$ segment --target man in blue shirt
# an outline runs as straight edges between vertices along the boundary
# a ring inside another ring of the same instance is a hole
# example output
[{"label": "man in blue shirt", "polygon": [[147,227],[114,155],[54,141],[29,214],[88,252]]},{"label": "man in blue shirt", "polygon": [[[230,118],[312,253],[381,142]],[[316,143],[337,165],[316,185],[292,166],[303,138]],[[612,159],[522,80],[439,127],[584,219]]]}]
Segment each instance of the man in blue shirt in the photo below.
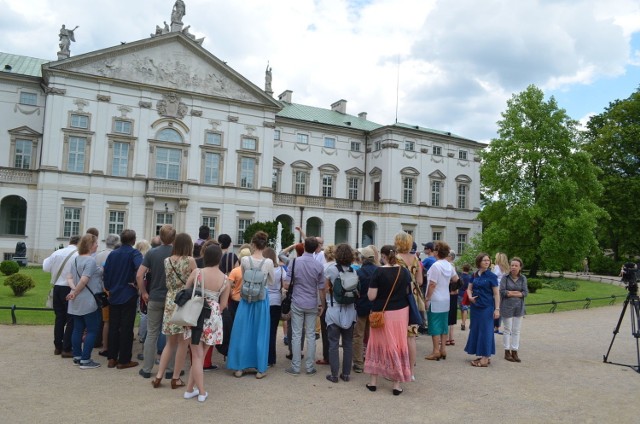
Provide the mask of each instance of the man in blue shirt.
[{"label": "man in blue shirt", "polygon": [[134,230],[126,229],[120,234],[121,247],[111,252],[105,261],[103,278],[105,287],[109,292],[110,311],[109,322],[108,349],[108,368],[126,369],[137,366],[138,362],[132,361],[133,330],[136,314],[138,291],[136,281],[136,273],[143,260],[142,254],[138,250],[133,248],[136,241],[136,234]]}]

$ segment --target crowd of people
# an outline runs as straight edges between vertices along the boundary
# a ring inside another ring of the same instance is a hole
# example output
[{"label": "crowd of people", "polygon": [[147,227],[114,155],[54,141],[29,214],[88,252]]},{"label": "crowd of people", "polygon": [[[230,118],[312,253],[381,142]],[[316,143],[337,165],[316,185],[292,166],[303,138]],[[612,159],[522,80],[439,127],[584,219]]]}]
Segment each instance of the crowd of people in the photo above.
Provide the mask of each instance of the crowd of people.
[{"label": "crowd of people", "polygon": [[[140,366],[139,374],[158,389],[167,378],[172,389],[184,389],[184,399],[207,400],[203,372],[220,368],[211,361],[214,348],[225,358],[226,367],[237,379],[250,374],[262,380],[277,362],[276,347],[280,322],[289,352],[285,372],[293,376],[317,374],[319,365],[329,365],[326,379],[332,383],[351,381],[351,372],[370,374],[366,388],[373,393],[384,378],[392,383],[392,395],[403,394],[403,383],[414,381],[417,356],[416,338],[423,334],[431,335],[432,349],[424,358],[430,361],[447,360],[447,346],[455,346],[454,331],[461,315],[460,331],[470,331],[464,351],[476,358],[469,362],[474,367],[488,367],[495,352],[496,333],[501,332],[506,361],[517,363],[525,297],[528,293],[522,260],[516,256],[509,261],[504,253],[497,253],[493,269],[490,254],[482,253],[476,257],[474,273],[470,264],[455,265],[456,255],[444,241],[424,243],[423,260],[410,233],[398,232],[392,244],[355,249],[347,243],[325,246],[322,237],[306,237],[299,226],[300,241],[278,252],[268,246],[268,235],[260,230],[234,253],[231,237],[223,233],[214,241],[207,226],[201,226],[195,243],[188,233],[177,233],[171,225],[164,225],[150,242],[137,239],[135,231],[126,228],[119,236],[111,234],[105,238],[106,248],[98,253],[99,232],[93,227],[85,235],[71,237],[68,247],[56,251],[44,261],[43,269],[51,273],[53,308],[55,313],[54,354],[70,359],[83,370],[102,366],[92,358],[92,349],[102,347],[98,354],[107,358],[108,368],[126,369]],[[174,321],[175,313],[194,292],[204,299],[197,324],[186,327]],[[133,359],[134,329],[137,314],[141,314],[137,339],[143,344],[142,353]],[[190,366],[187,382],[182,381],[187,362]],[[316,343],[322,343],[321,355],[316,360]]]}]

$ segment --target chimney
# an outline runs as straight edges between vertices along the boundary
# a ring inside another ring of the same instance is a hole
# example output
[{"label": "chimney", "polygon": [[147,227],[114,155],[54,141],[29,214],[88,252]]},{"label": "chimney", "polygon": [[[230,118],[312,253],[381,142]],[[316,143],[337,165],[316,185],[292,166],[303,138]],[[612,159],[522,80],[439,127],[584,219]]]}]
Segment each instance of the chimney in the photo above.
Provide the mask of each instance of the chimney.
[{"label": "chimney", "polygon": [[367,112],[362,112],[358,114],[358,117],[365,120],[367,119]]},{"label": "chimney", "polygon": [[344,114],[346,114],[346,109],[347,101],[343,99],[338,101],[337,101],[331,105],[332,112],[333,111],[335,111]]},{"label": "chimney", "polygon": [[288,103],[292,103],[292,93],[294,93],[290,90],[285,90],[283,93],[278,96],[278,98],[280,101]]}]

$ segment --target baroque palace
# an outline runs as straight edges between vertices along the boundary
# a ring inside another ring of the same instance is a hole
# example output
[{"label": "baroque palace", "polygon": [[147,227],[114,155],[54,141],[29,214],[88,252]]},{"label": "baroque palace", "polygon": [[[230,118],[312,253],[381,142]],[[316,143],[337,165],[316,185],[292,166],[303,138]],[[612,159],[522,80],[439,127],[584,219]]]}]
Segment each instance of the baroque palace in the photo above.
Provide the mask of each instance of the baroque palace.
[{"label": "baroque palace", "polygon": [[158,27],[152,37],[71,57],[68,46],[74,39],[73,30],[62,28],[57,62],[0,52],[0,145],[4,154],[0,156],[0,251],[9,259],[19,241],[26,243],[28,261],[41,262],[55,247],[91,227],[99,228],[102,241],[105,235],[133,228],[140,238],[151,238],[164,223],[174,224],[178,231],[197,235],[199,225],[209,225],[216,237],[221,231],[230,234],[236,244],[241,243],[243,231],[251,222],[277,220],[290,229],[299,224],[308,235],[322,235],[327,243],[347,242],[355,246],[389,243],[400,229],[412,233],[419,244],[442,238],[460,253],[471,237],[482,230],[477,217],[480,207],[479,152],[486,145],[445,132],[399,123],[383,125],[367,120],[367,113],[347,114],[347,100],[338,100],[327,109],[294,103],[293,92],[288,90],[274,98],[271,88],[271,69],[266,69],[264,90],[255,85],[204,48],[181,22],[182,16],[172,16],[171,26]]}]

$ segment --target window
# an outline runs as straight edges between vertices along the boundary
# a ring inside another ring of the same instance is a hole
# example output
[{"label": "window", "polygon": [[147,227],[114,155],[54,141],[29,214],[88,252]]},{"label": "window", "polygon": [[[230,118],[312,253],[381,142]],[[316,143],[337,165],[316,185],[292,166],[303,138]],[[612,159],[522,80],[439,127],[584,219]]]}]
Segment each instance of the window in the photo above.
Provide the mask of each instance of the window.
[{"label": "window", "polygon": [[252,221],[251,219],[242,219],[242,218],[238,220],[238,243],[244,243],[244,232],[249,225],[251,225]]},{"label": "window", "polygon": [[378,151],[381,150],[381,140],[380,142],[379,140],[374,142],[374,151]]},{"label": "window", "polygon": [[438,156],[442,156],[442,148],[439,146],[433,146],[433,155]]},{"label": "window", "polygon": [[278,168],[273,168],[272,171],[272,191],[275,192],[279,192],[280,182],[280,169]]},{"label": "window", "polygon": [[361,143],[357,141],[353,141],[349,144],[351,144],[351,146],[350,150],[354,152],[360,152],[361,147]]},{"label": "window", "polygon": [[35,93],[25,92],[21,92],[20,95],[19,103],[25,105],[30,105],[34,106],[37,105],[37,94]]},{"label": "window", "polygon": [[27,201],[22,197],[15,195],[9,195],[0,200],[0,234],[7,235],[25,235],[27,211]]},{"label": "window", "polygon": [[405,141],[405,151],[414,151],[415,149],[415,142],[411,141]]},{"label": "window", "polygon": [[109,211],[108,234],[121,234],[125,227],[125,211]]},{"label": "window", "polygon": [[158,134],[158,140],[162,141],[171,142],[181,143],[182,141],[182,137],[179,132],[174,129],[170,128],[166,128],[161,130]]},{"label": "window", "polygon": [[163,212],[160,212],[156,213],[156,220],[155,229],[156,227],[155,235],[159,235],[160,229],[162,226],[166,224],[173,225],[173,214],[171,213]]},{"label": "window", "polygon": [[178,149],[172,149],[161,147],[156,147],[156,159],[155,178],[170,180],[180,180],[180,175],[181,159],[182,151]]},{"label": "window", "polygon": [[432,181],[431,184],[431,206],[441,206],[441,199],[440,195],[441,195],[442,182],[440,181]]},{"label": "window", "polygon": [[220,167],[221,155],[217,153],[206,152],[204,160],[204,184],[219,185]]},{"label": "window", "polygon": [[468,208],[467,203],[467,196],[468,186],[465,184],[459,184],[458,187],[457,203],[457,207],[460,209],[466,209]]},{"label": "window", "polygon": [[80,235],[80,228],[81,208],[73,207],[64,207],[63,212],[64,217],[63,220],[63,237],[66,238],[76,235]]},{"label": "window", "polygon": [[458,235],[457,246],[457,250],[458,248],[457,254],[460,255],[464,253],[466,247],[467,241],[467,234],[465,233],[459,233]]},{"label": "window", "polygon": [[221,146],[222,144],[222,134],[214,132],[208,131],[205,134],[205,144],[210,145],[217,146]]},{"label": "window", "polygon": [[77,172],[81,173],[84,172],[85,155],[86,143],[86,138],[82,137],[68,136],[68,152],[67,171],[72,172]]},{"label": "window", "polygon": [[280,140],[281,135],[280,130],[274,130],[274,140]]},{"label": "window", "polygon": [[114,132],[117,133],[131,135],[132,133],[132,123],[133,122],[119,119],[116,119],[114,123]]},{"label": "window", "polygon": [[348,198],[351,200],[358,200],[360,180],[360,178],[356,177],[349,177],[348,180]]},{"label": "window", "polygon": [[307,193],[308,176],[309,176],[308,172],[297,170],[295,173],[295,188],[294,193],[297,195],[306,195]]},{"label": "window", "polygon": [[433,231],[432,234],[432,239],[434,242],[438,240],[442,240],[442,232],[440,231]]},{"label": "window", "polygon": [[325,137],[324,140],[324,147],[334,149],[336,146],[336,139],[332,137]]},{"label": "window", "polygon": [[403,193],[402,202],[406,204],[410,204],[414,202],[414,195],[413,197],[414,191],[415,179],[412,177],[403,177]]},{"label": "window", "polygon": [[301,144],[308,144],[308,137],[310,137],[306,134],[297,133],[297,142]]},{"label": "window", "polygon": [[31,165],[32,158],[33,142],[30,140],[16,139],[15,144],[15,154],[14,167],[24,169],[30,169]]},{"label": "window", "polygon": [[241,148],[247,150],[256,150],[257,146],[257,141],[256,139],[243,137],[241,141]]},{"label": "window", "polygon": [[[127,176],[128,174],[129,149],[130,147],[128,143],[120,142],[114,142],[113,145],[112,162],[111,171],[111,175],[116,176]],[[110,234],[119,234],[119,232],[115,233],[110,232]]]},{"label": "window", "polygon": [[71,114],[71,119],[70,126],[74,128],[88,129],[89,127],[89,117],[86,115],[75,114]]},{"label": "window", "polygon": [[254,180],[255,176],[256,159],[244,157],[240,159],[240,188],[254,188],[255,184]]},{"label": "window", "polygon": [[325,197],[333,197],[333,175],[328,175],[324,174],[326,175],[322,175],[322,196]]},{"label": "window", "polygon": [[216,231],[217,217],[218,216],[202,216],[202,225],[209,227],[210,231],[210,237],[213,239],[217,239]]},{"label": "window", "polygon": [[467,151],[465,150],[460,150],[459,153],[459,159],[463,160],[467,160],[468,158]]}]

